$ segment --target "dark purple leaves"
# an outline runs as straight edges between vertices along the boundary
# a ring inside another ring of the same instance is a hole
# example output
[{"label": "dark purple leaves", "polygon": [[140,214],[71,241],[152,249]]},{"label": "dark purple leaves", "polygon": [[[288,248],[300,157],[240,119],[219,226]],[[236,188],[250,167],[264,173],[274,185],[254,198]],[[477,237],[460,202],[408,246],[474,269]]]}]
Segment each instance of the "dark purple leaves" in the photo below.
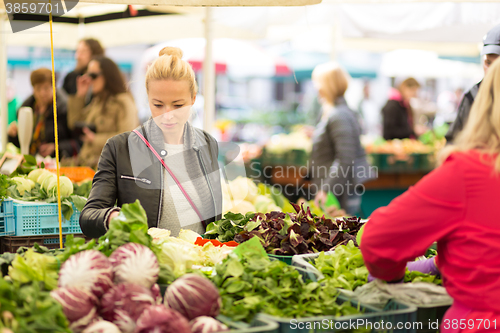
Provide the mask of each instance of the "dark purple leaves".
[{"label": "dark purple leaves", "polygon": [[234,240],[241,243],[253,237],[258,237],[268,253],[279,255],[289,255],[309,253],[313,253],[321,251],[327,251],[339,244],[351,239],[355,240],[355,236],[361,225],[357,217],[332,220],[313,215],[308,207],[307,211],[301,206],[291,203],[297,213],[291,213],[285,214],[281,212],[259,213],[249,220],[249,225],[257,225],[254,223],[258,218],[260,223],[256,228],[244,228],[243,231],[236,235]]}]

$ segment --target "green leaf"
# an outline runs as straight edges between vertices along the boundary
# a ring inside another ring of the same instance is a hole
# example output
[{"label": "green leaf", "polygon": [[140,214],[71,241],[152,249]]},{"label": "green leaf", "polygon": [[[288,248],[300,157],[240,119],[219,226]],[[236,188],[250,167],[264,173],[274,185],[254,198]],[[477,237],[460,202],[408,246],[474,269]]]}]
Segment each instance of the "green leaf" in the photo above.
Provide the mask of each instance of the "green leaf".
[{"label": "green leaf", "polygon": [[240,277],[243,273],[243,267],[241,263],[237,260],[232,260],[228,262],[226,273],[224,274],[224,278],[229,277]]},{"label": "green leaf", "polygon": [[84,197],[77,195],[72,195],[67,199],[70,201],[74,204],[77,210],[81,212],[83,209],[87,201],[88,200]]},{"label": "green leaf", "polygon": [[62,200],[61,205],[62,214],[67,221],[69,221],[74,212],[73,207],[70,201],[66,199],[64,200]]},{"label": "green leaf", "polygon": [[26,162],[24,163],[28,165],[26,166],[37,166],[36,158],[34,156],[28,155],[24,155],[24,158]]}]

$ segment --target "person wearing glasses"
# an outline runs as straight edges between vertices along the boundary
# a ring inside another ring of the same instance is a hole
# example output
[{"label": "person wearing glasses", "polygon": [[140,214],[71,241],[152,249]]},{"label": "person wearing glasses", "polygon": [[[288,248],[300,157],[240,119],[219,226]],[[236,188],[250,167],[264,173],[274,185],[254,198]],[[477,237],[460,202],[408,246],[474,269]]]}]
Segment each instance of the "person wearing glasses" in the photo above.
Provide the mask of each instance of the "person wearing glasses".
[{"label": "person wearing glasses", "polygon": [[[104,49],[98,40],[91,38],[86,38],[81,40],[80,40],[77,46],[75,54],[76,65],[74,70],[67,74],[64,79],[62,87],[67,94],[68,95],[75,95],[77,91],[77,78],[83,75],[86,71],[89,63],[93,57],[102,56],[106,53]],[[86,99],[86,104],[90,103],[92,96],[89,94]]]},{"label": "person wearing glasses", "polygon": [[[158,58],[148,67],[145,80],[151,114],[151,118],[133,131],[116,135],[107,141],[100,157],[98,167],[87,202],[81,213],[79,221],[83,233],[88,237],[96,238],[105,234],[113,217],[117,215],[123,204],[129,204],[139,200],[146,213],[149,227],[155,227],[170,230],[172,236],[178,236],[181,229],[189,229],[201,234],[205,233],[205,229],[208,224],[221,218],[222,203],[221,180],[218,159],[219,144],[210,134],[191,125],[189,121],[193,112],[192,107],[196,99],[197,85],[194,72],[190,64],[182,59],[182,52],[179,48],[165,47],[160,53]],[[90,73],[95,69],[91,62]]]},{"label": "person wearing glasses", "polygon": [[[69,97],[68,106],[68,124],[71,129],[82,133],[81,138],[83,144],[78,157],[78,165],[96,167],[101,152],[107,140],[115,135],[132,130],[139,124],[138,113],[133,97],[128,91],[123,76],[115,62],[104,56],[93,57],[88,66],[87,73],[77,79],[77,94]],[[89,105],[85,106],[85,97],[90,89],[94,97]]]}]

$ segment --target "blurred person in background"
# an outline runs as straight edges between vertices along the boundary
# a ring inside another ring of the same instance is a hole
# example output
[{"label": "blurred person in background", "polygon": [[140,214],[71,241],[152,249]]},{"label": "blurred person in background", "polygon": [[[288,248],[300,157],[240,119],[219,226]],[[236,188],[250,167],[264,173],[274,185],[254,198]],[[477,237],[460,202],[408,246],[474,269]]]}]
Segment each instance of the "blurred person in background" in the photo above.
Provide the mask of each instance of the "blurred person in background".
[{"label": "blurred person in background", "polygon": [[413,138],[417,138],[414,129],[414,115],[410,103],[411,99],[416,97],[420,88],[419,82],[413,78],[408,78],[397,85],[397,89],[391,88],[389,99],[382,110],[383,126],[383,136],[385,140]]},{"label": "blurred person in background", "polygon": [[[78,43],[75,54],[76,66],[74,70],[66,75],[64,79],[63,88],[68,95],[75,95],[77,92],[77,78],[85,73],[87,69],[89,63],[93,57],[99,56],[103,56],[105,52],[99,41],[95,39],[91,38],[83,39]],[[87,105],[89,101],[90,103],[91,96],[90,94],[87,99]]]},{"label": "blurred person in background", "polygon": [[[33,94],[22,103],[21,107],[30,107],[33,111],[33,132],[29,154],[34,155],[39,154],[44,157],[48,156],[55,157],[55,151],[54,119],[53,102],[52,73],[48,68],[41,68],[32,72],[30,77],[33,88]],[[66,96],[62,93],[56,91],[57,109],[57,122],[58,130],[59,150],[61,158],[76,156],[79,149],[79,145],[77,141],[72,138],[72,134],[67,124],[67,101]],[[18,126],[16,121],[12,121],[8,128],[9,141],[20,148],[18,137]]]},{"label": "blurred person in background", "polygon": [[[83,145],[78,156],[78,164],[92,167],[96,167],[101,152],[107,140],[120,133],[133,130],[139,123],[137,109],[132,96],[128,91],[123,76],[115,62],[105,56],[97,56],[90,61],[86,74],[77,78],[77,94],[69,97],[68,108],[68,124],[71,129],[81,130]],[[85,106],[85,97],[90,89],[94,97],[89,105]]]},{"label": "blurred person in background", "polygon": [[358,105],[358,111],[362,119],[362,129],[363,133],[375,138],[381,136],[381,119],[379,109],[376,104],[371,95],[370,86],[370,81],[365,81],[363,88],[363,96]]},{"label": "blurred person in background", "polygon": [[[465,93],[459,106],[456,119],[451,125],[445,137],[448,143],[452,143],[457,134],[463,129],[467,121],[473,103],[475,99],[481,84],[481,81],[476,84],[469,90]],[[492,64],[500,55],[500,25],[497,25],[486,34],[483,40],[483,48],[481,53],[483,64],[483,68],[485,75]]]},{"label": "blurred person in background", "polygon": [[332,192],[338,199],[342,209],[349,214],[355,214],[359,211],[361,200],[360,196],[356,193],[356,186],[362,183],[368,179],[369,168],[365,151],[360,142],[361,129],[355,114],[346,103],[344,95],[348,87],[349,76],[337,63],[332,62],[316,66],[312,74],[312,80],[317,89],[322,106],[322,117],[313,134],[313,145],[311,155],[311,168],[310,173],[313,184],[318,188],[315,199],[316,203],[322,207],[326,200],[328,192]]},{"label": "blurred person in background", "polygon": [[405,267],[410,268],[410,261],[423,254],[437,240],[438,257],[412,262],[412,270],[442,276],[444,286],[454,301],[441,322],[441,332],[447,333],[470,332],[498,332],[500,323],[500,226],[500,221],[490,216],[497,216],[500,187],[500,62],[496,62],[487,73],[472,107],[469,119],[463,131],[456,137],[455,141],[442,152],[441,165],[399,197],[393,200],[388,206],[377,209],[371,216],[364,229],[360,246],[366,266],[373,277],[388,281],[399,281],[405,276]]}]

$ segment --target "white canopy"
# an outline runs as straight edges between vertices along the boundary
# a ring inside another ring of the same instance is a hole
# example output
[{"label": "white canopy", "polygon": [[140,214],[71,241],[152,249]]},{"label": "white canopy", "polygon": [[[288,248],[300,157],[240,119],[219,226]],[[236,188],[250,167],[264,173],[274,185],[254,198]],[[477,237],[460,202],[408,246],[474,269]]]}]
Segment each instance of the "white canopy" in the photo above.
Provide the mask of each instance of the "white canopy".
[{"label": "white canopy", "polygon": [[500,3],[475,1],[463,2],[446,2],[438,1],[420,2],[407,0],[395,1],[366,1],[356,0],[348,1],[326,0],[315,6],[280,8],[250,8],[244,12],[242,8],[219,8],[215,11],[214,20],[222,25],[244,28],[252,27],[258,34],[266,34],[267,38],[273,41],[287,41],[298,44],[306,43],[309,51],[325,51],[326,47],[331,54],[340,49],[353,48],[380,51],[389,51],[402,48],[425,49],[448,55],[478,56],[481,39],[489,29],[500,22]]}]

